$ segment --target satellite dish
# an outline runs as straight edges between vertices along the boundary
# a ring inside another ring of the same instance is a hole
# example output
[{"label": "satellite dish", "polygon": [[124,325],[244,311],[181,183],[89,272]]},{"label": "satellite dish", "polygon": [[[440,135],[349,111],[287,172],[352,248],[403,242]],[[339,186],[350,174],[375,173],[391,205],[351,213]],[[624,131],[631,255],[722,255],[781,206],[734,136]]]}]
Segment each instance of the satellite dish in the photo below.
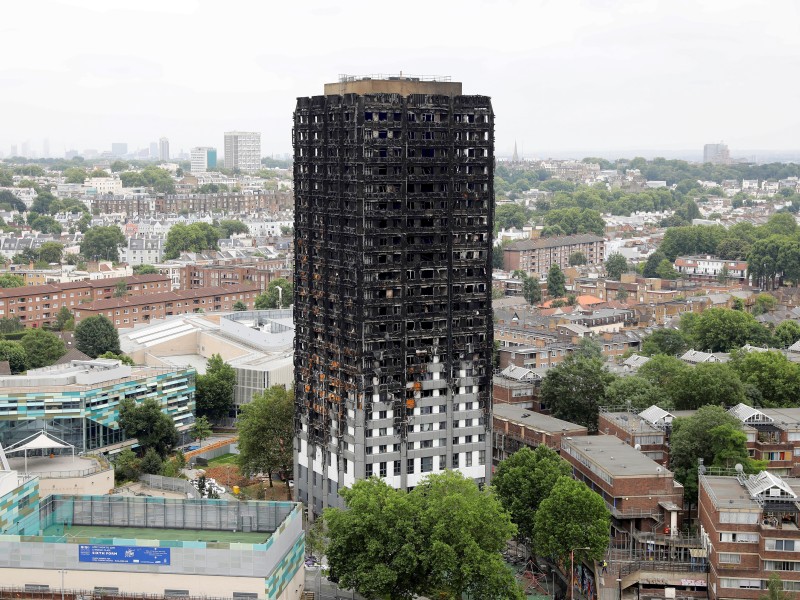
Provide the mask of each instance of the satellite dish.
[{"label": "satellite dish", "polygon": [[662,468],[663,467],[659,466],[656,469],[657,474],[662,472]]},{"label": "satellite dish", "polygon": [[735,469],[737,473],[742,474],[743,472],[743,467],[741,463],[737,463],[735,466]]},{"label": "satellite dish", "polygon": [[634,446],[635,450],[641,450],[641,445],[639,444],[637,444]]}]

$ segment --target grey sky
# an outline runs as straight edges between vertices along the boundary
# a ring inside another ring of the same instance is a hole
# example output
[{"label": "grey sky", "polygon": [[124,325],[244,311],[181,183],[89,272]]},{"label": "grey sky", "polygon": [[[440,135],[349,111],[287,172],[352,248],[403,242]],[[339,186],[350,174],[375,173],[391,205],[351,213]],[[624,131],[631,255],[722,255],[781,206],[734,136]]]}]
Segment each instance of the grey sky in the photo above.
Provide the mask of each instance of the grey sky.
[{"label": "grey sky", "polygon": [[492,95],[496,118],[497,154],[510,154],[515,138],[528,156],[546,156],[566,151],[656,149],[702,149],[702,144],[725,140],[735,156],[737,149],[792,149],[800,147],[800,39],[798,35],[800,4],[794,0],[653,1],[649,0],[413,1],[394,3],[357,0],[331,1],[66,0],[51,1],[4,2],[0,31],[4,58],[0,63],[0,153],[27,140],[37,152],[48,137],[52,154],[61,156],[65,148],[108,150],[112,141],[126,141],[133,150],[167,135],[173,152],[199,145],[222,147],[223,130],[261,130],[263,154],[290,152],[291,113],[297,96],[317,94],[339,74],[396,73],[451,76],[464,82],[465,93]]}]

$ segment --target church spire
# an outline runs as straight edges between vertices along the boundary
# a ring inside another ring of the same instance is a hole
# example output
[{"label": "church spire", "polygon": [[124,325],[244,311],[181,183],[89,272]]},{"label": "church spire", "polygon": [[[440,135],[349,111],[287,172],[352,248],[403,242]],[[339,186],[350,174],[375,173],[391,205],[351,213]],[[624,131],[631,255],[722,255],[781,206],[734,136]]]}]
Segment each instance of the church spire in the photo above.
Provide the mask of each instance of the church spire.
[{"label": "church spire", "polygon": [[519,160],[516,141],[515,139],[514,148],[512,159],[512,162],[515,163],[519,162]]}]

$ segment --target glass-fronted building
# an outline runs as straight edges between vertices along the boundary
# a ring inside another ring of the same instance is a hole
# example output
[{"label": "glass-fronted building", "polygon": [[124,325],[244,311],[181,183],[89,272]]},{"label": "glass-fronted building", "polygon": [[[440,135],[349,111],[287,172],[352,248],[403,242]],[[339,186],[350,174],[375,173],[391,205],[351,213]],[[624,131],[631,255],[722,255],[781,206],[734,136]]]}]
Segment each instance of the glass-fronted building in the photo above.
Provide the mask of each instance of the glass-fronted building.
[{"label": "glass-fronted building", "polygon": [[158,400],[164,412],[171,416],[179,429],[185,429],[194,421],[196,371],[191,368],[132,367],[111,359],[97,359],[88,361],[72,361],[66,364],[30,370],[26,375],[6,376],[0,377],[0,444],[7,447],[44,429],[73,446],[80,452],[107,448],[125,441],[124,433],[119,426],[119,404],[123,399],[131,398],[139,403],[150,397]]}]

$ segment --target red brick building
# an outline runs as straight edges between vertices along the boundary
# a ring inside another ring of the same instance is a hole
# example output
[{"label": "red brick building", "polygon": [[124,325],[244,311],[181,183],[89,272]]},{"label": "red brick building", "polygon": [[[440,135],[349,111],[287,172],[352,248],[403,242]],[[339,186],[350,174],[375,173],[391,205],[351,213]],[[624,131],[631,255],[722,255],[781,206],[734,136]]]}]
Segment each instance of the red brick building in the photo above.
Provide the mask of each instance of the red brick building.
[{"label": "red brick building", "polygon": [[38,327],[55,323],[59,311],[63,306],[73,311],[82,304],[113,298],[121,292],[121,282],[125,283],[125,298],[169,292],[171,288],[169,276],[157,274],[149,274],[105,279],[38,285],[15,288],[0,288],[0,318],[18,318],[27,327]]},{"label": "red brick building", "polygon": [[[248,285],[253,284],[259,286],[260,290],[265,291],[272,280],[282,277],[292,282],[293,276],[293,271],[285,266],[285,260],[242,265],[198,265],[192,264],[181,266],[181,289],[187,290],[207,287]],[[283,306],[289,306],[292,302],[291,298],[285,297]]]},{"label": "red brick building", "polygon": [[162,319],[169,316],[199,312],[224,311],[231,311],[237,302],[242,302],[248,310],[253,310],[255,299],[262,291],[256,284],[238,286],[212,287],[193,290],[180,290],[154,294],[104,299],[80,305],[74,311],[76,323],[90,316],[103,315],[110,319],[115,326],[123,328],[131,327],[138,323],[146,323],[153,319]]},{"label": "red brick building", "polygon": [[708,553],[709,571],[709,596],[715,599],[758,599],[764,594],[769,576],[775,574],[780,576],[785,590],[793,596],[800,591],[800,511],[799,507],[800,480],[783,478],[767,472],[762,472],[757,475],[720,476],[699,475],[699,515],[701,536]]},{"label": "red brick building", "polygon": [[602,263],[605,259],[605,243],[603,238],[593,234],[581,234],[576,235],[525,240],[511,243],[504,248],[503,263],[503,270],[510,272],[519,269],[529,274],[546,274],[552,264],[556,264],[563,270],[569,267],[569,256],[576,252],[582,252],[585,256],[589,265]]},{"label": "red brick building", "polygon": [[534,412],[518,405],[500,404],[493,407],[493,464],[495,465],[523,447],[535,448],[540,445],[545,445],[560,452],[562,438],[566,436],[585,436],[589,434],[586,427]]}]

